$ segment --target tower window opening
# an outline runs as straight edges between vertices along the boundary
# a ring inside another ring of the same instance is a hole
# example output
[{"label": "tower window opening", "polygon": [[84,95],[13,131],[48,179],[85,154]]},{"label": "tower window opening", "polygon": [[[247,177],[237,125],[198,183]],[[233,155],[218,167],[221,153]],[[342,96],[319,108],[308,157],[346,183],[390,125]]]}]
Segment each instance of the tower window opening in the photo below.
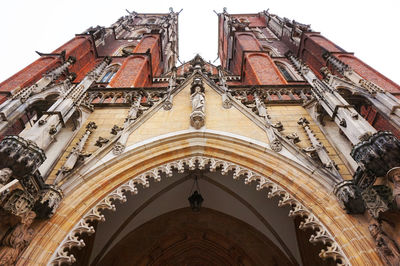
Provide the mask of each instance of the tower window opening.
[{"label": "tower window opening", "polygon": [[279,64],[277,64],[277,66],[281,73],[287,81],[293,81],[295,80],[289,72],[285,67]]}]

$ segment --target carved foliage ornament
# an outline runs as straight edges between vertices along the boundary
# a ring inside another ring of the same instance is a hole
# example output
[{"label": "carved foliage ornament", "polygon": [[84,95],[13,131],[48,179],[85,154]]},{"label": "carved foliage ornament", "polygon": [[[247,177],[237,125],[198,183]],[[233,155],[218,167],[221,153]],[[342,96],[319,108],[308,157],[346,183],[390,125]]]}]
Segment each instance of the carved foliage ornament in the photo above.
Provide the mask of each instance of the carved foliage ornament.
[{"label": "carved foliage ornament", "polygon": [[321,243],[326,247],[318,254],[322,258],[332,258],[339,265],[350,265],[347,258],[340,247],[326,227],[321,223],[315,215],[297,200],[290,195],[286,190],[269,179],[254,172],[246,168],[230,162],[218,159],[200,156],[195,156],[164,164],[135,177],[119,187],[104,198],[86,214],[83,217],[73,228],[64,239],[53,255],[48,265],[72,264],[76,261],[75,257],[71,254],[72,247],[84,247],[85,243],[79,236],[84,233],[93,234],[95,229],[89,224],[94,221],[105,221],[105,216],[101,213],[104,209],[115,211],[116,207],[113,203],[117,200],[124,202],[126,201],[125,193],[129,191],[133,194],[138,194],[137,185],[139,184],[145,187],[150,187],[149,179],[152,178],[156,181],[161,181],[161,173],[165,173],[167,177],[172,177],[174,169],[181,173],[185,172],[187,169],[192,170],[198,169],[203,170],[208,166],[211,172],[220,171],[222,175],[226,175],[229,171],[233,171],[233,178],[238,179],[245,176],[244,183],[248,184],[254,181],[257,182],[257,190],[268,189],[268,198],[279,197],[278,207],[290,206],[289,217],[301,217],[303,220],[298,228],[303,229],[311,229],[315,231],[309,241],[312,243]]}]

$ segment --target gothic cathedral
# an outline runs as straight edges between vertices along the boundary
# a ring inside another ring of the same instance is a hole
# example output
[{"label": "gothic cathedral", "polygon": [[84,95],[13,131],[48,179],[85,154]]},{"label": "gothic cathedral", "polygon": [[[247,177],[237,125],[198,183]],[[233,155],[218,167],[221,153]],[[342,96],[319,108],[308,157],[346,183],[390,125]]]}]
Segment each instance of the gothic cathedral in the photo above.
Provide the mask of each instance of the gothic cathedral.
[{"label": "gothic cathedral", "polygon": [[91,27],[51,53],[39,53],[40,58],[0,84],[0,265],[400,265],[400,87],[353,55],[303,24],[264,11],[252,14],[229,14],[226,9],[218,14],[218,51],[220,65],[216,66],[197,55],[190,61],[178,64],[178,13],[171,9],[165,14],[128,13],[109,27]]}]

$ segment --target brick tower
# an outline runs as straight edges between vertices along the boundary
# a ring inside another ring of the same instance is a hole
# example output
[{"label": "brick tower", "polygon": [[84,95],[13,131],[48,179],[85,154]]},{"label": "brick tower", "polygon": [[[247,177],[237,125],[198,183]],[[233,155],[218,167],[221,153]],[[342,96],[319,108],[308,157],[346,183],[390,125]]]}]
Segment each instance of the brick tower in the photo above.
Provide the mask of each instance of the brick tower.
[{"label": "brick tower", "polygon": [[400,187],[400,86],[304,24],[271,14],[267,11],[253,14],[229,14],[225,8],[218,16],[218,52],[221,65],[216,67],[198,55],[188,62],[178,65],[178,13],[170,9],[168,14],[145,14],[130,12],[108,27],[91,27],[51,53],[40,53],[39,59],[0,84],[0,128],[2,139],[0,143],[0,264],[11,265],[145,265],[382,265],[399,265]]}]

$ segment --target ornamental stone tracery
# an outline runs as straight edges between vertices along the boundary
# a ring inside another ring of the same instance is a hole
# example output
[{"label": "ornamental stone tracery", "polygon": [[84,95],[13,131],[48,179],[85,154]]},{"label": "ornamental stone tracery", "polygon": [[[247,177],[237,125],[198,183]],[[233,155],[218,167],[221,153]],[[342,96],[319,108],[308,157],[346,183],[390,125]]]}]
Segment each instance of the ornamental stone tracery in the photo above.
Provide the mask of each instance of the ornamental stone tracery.
[{"label": "ornamental stone tracery", "polygon": [[268,189],[267,197],[270,199],[276,197],[280,198],[278,205],[279,207],[290,206],[289,217],[302,217],[299,229],[312,229],[315,233],[308,239],[312,243],[321,243],[326,247],[318,254],[322,259],[331,258],[339,265],[350,265],[346,256],[335,239],[327,229],[312,212],[291,195],[283,188],[269,179],[246,168],[230,162],[215,158],[200,156],[194,156],[170,162],[152,169],[131,179],[117,188],[105,197],[95,206],[88,211],[66,236],[57,249],[49,262],[50,265],[73,264],[76,260],[74,255],[70,254],[73,247],[81,248],[86,245],[80,236],[84,233],[91,235],[95,232],[94,227],[89,224],[94,221],[105,221],[105,217],[102,211],[107,210],[115,211],[116,209],[114,202],[118,200],[120,202],[126,202],[127,198],[124,194],[128,192],[134,194],[138,193],[137,185],[140,184],[145,188],[150,187],[149,178],[160,182],[162,172],[168,177],[172,176],[175,169],[179,174],[189,170],[205,170],[207,166],[210,172],[220,171],[222,175],[226,175],[231,171],[235,180],[244,177],[244,184],[251,184],[253,181],[258,182],[256,190]]}]

